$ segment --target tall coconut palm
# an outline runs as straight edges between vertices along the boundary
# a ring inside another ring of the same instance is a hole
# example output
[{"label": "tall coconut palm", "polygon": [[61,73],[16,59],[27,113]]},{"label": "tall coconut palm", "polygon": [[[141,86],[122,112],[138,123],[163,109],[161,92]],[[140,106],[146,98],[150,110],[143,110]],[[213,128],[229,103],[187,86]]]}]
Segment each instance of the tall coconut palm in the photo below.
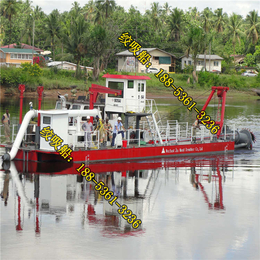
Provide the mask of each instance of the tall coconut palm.
[{"label": "tall coconut palm", "polygon": [[85,55],[87,50],[83,43],[83,38],[85,33],[87,32],[88,26],[83,16],[79,16],[71,21],[69,33],[68,31],[63,37],[63,42],[66,49],[68,53],[72,54],[77,65],[81,64],[80,63],[81,58]]},{"label": "tall coconut palm", "polygon": [[198,79],[196,73],[196,68],[197,64],[198,54],[204,51],[205,49],[206,34],[202,27],[196,26],[190,26],[186,36],[183,41],[184,45],[186,49],[185,54],[186,52],[186,56],[192,55],[193,63],[193,81],[194,83],[198,81]]},{"label": "tall coconut palm", "polygon": [[170,7],[167,1],[163,6],[163,11],[162,11],[167,17],[169,15],[171,10],[171,5]]},{"label": "tall coconut palm", "polygon": [[151,21],[157,31],[161,26],[161,20],[160,16],[162,11],[160,6],[158,2],[154,2],[151,4],[151,8],[150,17]]},{"label": "tall coconut palm", "polygon": [[5,0],[2,2],[1,11],[2,15],[8,18],[10,26],[9,42],[8,47],[11,42],[12,36],[12,20],[13,16],[15,16],[18,11],[18,4],[20,3],[15,0]]},{"label": "tall coconut palm", "polygon": [[95,4],[94,0],[89,0],[87,4],[83,7],[83,13],[86,20],[91,22],[92,21],[94,20],[95,10],[96,6],[95,8]]},{"label": "tall coconut palm", "polygon": [[223,9],[221,8],[219,8],[214,11],[215,13],[215,18],[214,22],[215,26],[215,30],[219,33],[223,32],[225,23],[226,22],[225,20],[226,16],[225,12],[223,15]]},{"label": "tall coconut palm", "polygon": [[179,8],[175,8],[171,13],[168,18],[167,21],[169,33],[168,37],[174,36],[173,37],[175,42],[179,41],[180,40],[180,36],[182,24],[183,16],[183,11],[178,9]]},{"label": "tall coconut palm", "polygon": [[53,57],[54,62],[55,60],[55,48],[57,40],[58,39],[61,37],[61,31],[60,18],[59,20],[60,15],[58,10],[56,9],[55,9],[46,17],[45,24],[45,28],[47,36],[48,37],[50,38],[51,45]]},{"label": "tall coconut palm", "polygon": [[260,28],[260,20],[258,14],[259,13],[255,10],[254,10],[250,12],[249,13],[246,18],[247,22],[247,23],[249,26],[248,31],[247,29],[248,37],[252,38],[251,39],[253,44],[256,44],[258,40],[259,36]]},{"label": "tall coconut palm", "polygon": [[114,11],[116,4],[114,0],[97,0],[96,3],[98,4],[99,8],[101,8],[102,11],[105,15],[106,20],[111,14]]},{"label": "tall coconut palm", "polygon": [[228,27],[228,35],[232,38],[232,42],[234,53],[235,55],[235,50],[236,42],[238,41],[240,45],[240,39],[244,34],[242,30],[242,20],[241,16],[237,15],[238,14],[233,13],[230,18],[229,20]]},{"label": "tall coconut palm", "polygon": [[209,32],[212,26],[212,12],[208,7],[204,9],[201,14],[201,17],[200,17],[202,21],[204,31],[207,33]]},{"label": "tall coconut palm", "polygon": [[90,37],[85,37],[85,45],[87,45],[89,49],[89,53],[93,58],[93,80],[97,80],[99,76],[100,70],[100,64],[102,56],[106,50],[107,46],[107,35],[106,31],[102,26],[98,25],[96,25],[93,29],[90,35]]}]

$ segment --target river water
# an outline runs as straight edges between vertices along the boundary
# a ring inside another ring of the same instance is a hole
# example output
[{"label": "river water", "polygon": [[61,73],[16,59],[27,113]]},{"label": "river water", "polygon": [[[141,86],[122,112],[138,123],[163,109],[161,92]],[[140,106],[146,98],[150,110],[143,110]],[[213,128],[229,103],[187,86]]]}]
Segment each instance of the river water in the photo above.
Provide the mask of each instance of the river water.
[{"label": "river water", "polygon": [[[240,150],[231,155],[178,158],[96,165],[96,179],[105,183],[118,197],[118,202],[128,206],[142,223],[136,230],[121,216],[116,205],[111,206],[94,188],[93,182],[87,182],[80,177],[75,170],[79,165],[73,165],[66,169],[63,165],[41,165],[12,163],[9,171],[0,170],[0,190],[6,199],[1,201],[1,259],[203,259],[260,259],[259,245],[260,241],[260,125],[260,100],[246,101],[242,103],[236,101],[228,102],[225,116],[227,124],[234,124],[239,128],[250,128],[257,138],[252,150]],[[192,122],[195,116],[173,99],[159,99],[158,103],[163,118],[175,119]],[[12,123],[18,123],[19,99],[6,99],[1,102],[1,116],[5,107],[9,107]],[[43,109],[54,107],[55,100],[44,98]],[[29,102],[38,103],[33,99],[24,99],[24,114]],[[216,112],[212,105],[207,111],[211,116]],[[203,103],[197,106],[202,107]]]}]

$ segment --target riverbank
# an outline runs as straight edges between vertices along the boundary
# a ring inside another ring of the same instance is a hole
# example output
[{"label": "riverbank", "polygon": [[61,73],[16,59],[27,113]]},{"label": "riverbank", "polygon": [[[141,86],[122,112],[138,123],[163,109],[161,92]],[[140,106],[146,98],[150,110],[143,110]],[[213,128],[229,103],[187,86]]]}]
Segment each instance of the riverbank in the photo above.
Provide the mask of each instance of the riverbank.
[{"label": "riverbank", "polygon": [[[241,91],[243,90],[238,90],[230,89],[228,92],[227,96],[227,100],[241,100],[241,101],[245,99],[250,100],[255,100],[260,98],[256,93],[251,90],[252,89]],[[149,92],[149,87],[147,90],[147,98],[150,99],[156,99],[160,98],[165,99],[175,98],[171,90],[166,88],[161,90],[155,94],[154,92]],[[211,89],[210,87],[208,90],[204,89],[184,88],[184,89],[195,101],[197,97],[204,99],[205,99],[209,96]],[[58,95],[58,92],[62,94],[66,94],[66,92],[69,96],[71,96],[70,89],[51,89],[53,90],[47,89],[49,90],[44,90],[44,96],[52,99],[56,99]],[[9,95],[5,95],[5,88],[1,87],[0,88],[0,100],[4,100],[4,99],[9,97]],[[28,92],[24,91],[24,97],[36,97],[38,96],[37,91],[33,92]],[[86,91],[80,90],[79,89],[76,95],[78,96],[76,97],[86,95]],[[15,96],[19,96],[19,92],[18,90],[12,95]]]}]

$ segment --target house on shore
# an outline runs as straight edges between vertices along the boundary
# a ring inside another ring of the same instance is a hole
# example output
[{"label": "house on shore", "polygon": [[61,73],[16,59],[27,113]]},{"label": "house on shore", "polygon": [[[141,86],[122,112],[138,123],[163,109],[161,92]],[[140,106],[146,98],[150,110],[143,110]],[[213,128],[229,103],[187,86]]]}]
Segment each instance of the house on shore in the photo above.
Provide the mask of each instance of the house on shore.
[{"label": "house on shore", "polygon": [[[77,68],[77,64],[75,64],[70,62],[64,61],[53,61],[46,64],[48,65],[46,66],[51,67],[57,67],[58,69],[73,70],[75,71]],[[88,67],[79,65],[82,70],[86,68],[87,71],[92,71],[93,69],[93,67]]]},{"label": "house on shore", "polygon": [[11,66],[20,67],[21,64],[26,62],[33,63],[33,57],[37,56],[38,54],[39,53],[34,50],[30,49],[9,48],[8,48],[0,48],[0,65],[9,67]]},{"label": "house on shore", "polygon": [[[151,56],[150,62],[152,63],[151,68],[155,68],[159,69],[161,68],[168,72],[175,72],[176,60],[177,58],[172,54],[158,48],[141,48],[140,51],[147,51]],[[132,52],[131,52],[127,50],[115,54],[118,58],[118,64],[117,69],[120,73],[120,71],[135,72],[140,72],[138,73],[146,72],[146,66],[139,62],[135,57]]]},{"label": "house on shore", "polygon": [[[221,72],[221,62],[223,59],[223,58],[217,55],[208,55],[200,54],[196,57],[198,58],[196,69],[196,71],[200,71],[205,69],[205,67],[207,71],[214,72]],[[181,65],[182,71],[185,67],[186,66],[193,65],[193,62],[192,55],[187,56],[182,56],[181,59]],[[204,61],[206,61],[206,63],[204,66]]]}]

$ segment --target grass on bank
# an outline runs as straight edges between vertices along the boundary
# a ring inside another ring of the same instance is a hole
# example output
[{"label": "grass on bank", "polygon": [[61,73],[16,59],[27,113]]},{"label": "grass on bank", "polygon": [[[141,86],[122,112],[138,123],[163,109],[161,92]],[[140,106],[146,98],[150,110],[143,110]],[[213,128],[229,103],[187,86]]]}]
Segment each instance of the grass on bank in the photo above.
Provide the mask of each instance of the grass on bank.
[{"label": "grass on bank", "polygon": [[[77,90],[86,90],[86,85],[89,89],[92,83],[105,86],[105,78],[101,77],[106,73],[100,73],[98,81],[93,81],[90,73],[86,79],[86,72],[82,71],[81,70],[80,75],[75,75],[75,71],[63,70],[55,68],[45,68],[36,76],[29,73],[21,68],[13,68],[1,67],[1,86],[5,87],[6,93],[15,93],[19,84],[25,84],[27,92],[36,90],[37,86],[44,86],[44,90],[59,89],[71,89],[71,86],[77,86]],[[199,81],[195,84],[192,83],[192,76],[188,74],[169,74],[174,80],[174,86],[181,86],[184,90],[188,91],[206,90],[211,88],[211,86],[227,86],[231,89],[245,91],[254,88],[260,88],[260,72],[257,77],[244,77],[240,75],[231,75],[221,74],[219,75],[207,72],[199,72]],[[169,89],[164,86],[153,74],[139,73],[119,73],[113,70],[108,70],[108,74],[143,75],[148,76],[152,79],[147,81],[147,93],[158,94],[169,93]]]}]

